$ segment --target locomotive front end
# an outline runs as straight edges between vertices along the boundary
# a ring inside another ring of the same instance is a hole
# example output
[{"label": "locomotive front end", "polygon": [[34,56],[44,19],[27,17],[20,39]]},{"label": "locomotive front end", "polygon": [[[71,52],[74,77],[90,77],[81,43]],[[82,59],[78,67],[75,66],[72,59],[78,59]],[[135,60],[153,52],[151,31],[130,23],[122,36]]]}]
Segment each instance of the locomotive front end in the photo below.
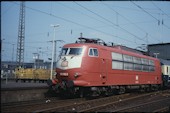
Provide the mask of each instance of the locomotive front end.
[{"label": "locomotive front end", "polygon": [[[68,44],[63,47],[59,56],[59,58],[56,65],[56,78],[47,83],[49,84],[48,85],[52,86],[53,90],[54,90],[59,93],[67,91],[76,93],[75,89],[76,90],[74,86],[76,85],[75,80],[78,80],[82,75],[82,68],[81,68],[83,56],[85,51],[86,47],[78,44]],[[83,81],[82,83],[79,84],[83,84]]]}]

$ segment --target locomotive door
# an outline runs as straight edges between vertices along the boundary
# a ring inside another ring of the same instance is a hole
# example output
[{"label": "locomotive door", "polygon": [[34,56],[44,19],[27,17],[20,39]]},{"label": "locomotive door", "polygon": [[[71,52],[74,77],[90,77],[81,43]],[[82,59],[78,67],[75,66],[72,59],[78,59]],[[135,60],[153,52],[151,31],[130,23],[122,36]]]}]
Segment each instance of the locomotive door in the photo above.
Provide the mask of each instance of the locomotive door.
[{"label": "locomotive door", "polygon": [[102,84],[106,84],[107,78],[107,60],[103,58],[101,58],[100,68],[101,72],[101,74],[100,75]]}]

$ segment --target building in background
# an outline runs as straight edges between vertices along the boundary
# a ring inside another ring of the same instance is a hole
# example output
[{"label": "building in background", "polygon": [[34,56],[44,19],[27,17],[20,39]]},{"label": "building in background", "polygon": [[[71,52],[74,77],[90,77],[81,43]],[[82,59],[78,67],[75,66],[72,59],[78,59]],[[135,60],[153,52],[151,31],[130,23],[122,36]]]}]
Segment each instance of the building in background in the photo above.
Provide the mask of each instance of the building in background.
[{"label": "building in background", "polygon": [[148,54],[151,56],[156,57],[160,59],[166,60],[170,60],[170,43],[162,43],[158,44],[152,44],[148,45]]}]

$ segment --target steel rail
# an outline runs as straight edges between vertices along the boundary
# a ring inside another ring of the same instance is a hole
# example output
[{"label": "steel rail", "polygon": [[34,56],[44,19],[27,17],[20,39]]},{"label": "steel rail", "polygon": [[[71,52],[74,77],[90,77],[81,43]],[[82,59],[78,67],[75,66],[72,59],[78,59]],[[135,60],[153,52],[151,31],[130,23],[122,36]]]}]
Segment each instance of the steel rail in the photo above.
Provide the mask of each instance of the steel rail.
[{"label": "steel rail", "polygon": [[102,107],[108,104],[109,105],[110,103],[121,102],[123,100],[128,100],[133,99],[140,98],[144,97],[148,95],[149,96],[153,94],[159,94],[164,92],[168,92],[166,91],[156,91],[158,92],[153,92],[145,94],[138,94],[134,95],[126,94],[115,96],[108,97],[97,99],[92,100],[85,102],[80,103],[76,103],[72,105],[69,105],[60,107],[56,107],[45,109],[34,111],[35,112],[54,112],[59,111],[64,112],[62,111],[67,112],[65,111],[71,112],[69,111],[74,112],[83,112],[92,111],[90,110],[95,111],[94,108],[98,110],[100,109],[98,109],[99,107],[97,106],[102,106]]},{"label": "steel rail", "polygon": [[109,103],[98,105],[100,106],[96,106],[86,109],[78,111],[80,112],[85,112],[98,111],[101,109],[106,108],[108,106],[115,106],[115,104],[117,104],[130,100],[144,97],[149,96],[155,94],[164,93],[162,92],[167,92],[167,90],[160,92],[159,91],[155,92],[153,92],[145,94],[139,95],[132,97],[119,101],[114,101]]},{"label": "steel rail", "polygon": [[169,111],[170,113],[170,106],[167,106],[153,111],[154,112],[168,112]]},{"label": "steel rail", "polygon": [[2,105],[1,110],[2,111],[5,113],[6,112],[12,112],[10,111],[15,112],[20,112],[24,111],[23,112],[25,111],[30,112],[34,111],[38,109],[42,109],[47,107],[54,106],[70,105],[71,105],[76,102],[76,103],[81,102],[85,100],[84,98],[71,99],[61,100],[56,100],[58,99],[51,100],[50,98],[46,100],[40,102],[34,103],[34,101],[30,101],[27,103],[25,103],[22,105],[23,104],[19,105],[10,106],[8,107],[9,106],[3,107]]},{"label": "steel rail", "polygon": [[[86,109],[78,111],[79,112],[85,112],[98,111],[102,111],[102,110],[107,108],[111,108],[115,107],[117,109],[118,106],[122,106],[122,104],[128,101],[135,99],[144,98],[145,97],[146,99],[146,96],[150,96],[154,94],[154,95],[159,94],[163,94],[161,93],[168,92],[169,94],[170,90],[166,90],[164,91],[158,92],[160,91],[156,92],[153,92],[145,94],[139,95],[132,97],[119,101],[114,101],[106,104],[102,104],[98,106],[96,106]],[[122,109],[123,110],[121,107],[119,110],[112,111],[114,112],[118,111]]]},{"label": "steel rail", "polygon": [[105,108],[106,106],[110,106],[116,104],[122,103],[122,102],[134,99],[141,98],[147,96],[149,96],[153,93],[149,94],[151,93],[147,94],[145,94],[129,97],[131,98],[127,98],[122,100],[114,101],[109,103],[98,105],[100,106],[95,106],[88,109],[85,109],[78,112],[85,112],[98,111],[101,109]]},{"label": "steel rail", "polygon": [[170,102],[170,98],[166,99],[168,98],[163,98],[165,99],[161,99],[149,102],[145,103],[143,103],[136,105],[124,108],[113,111],[114,112],[125,112],[123,111],[130,112],[134,112],[136,108],[137,109],[145,106],[150,106],[154,104],[157,104],[159,102],[166,101],[164,100],[168,101],[169,100]]},{"label": "steel rail", "polygon": [[113,95],[115,96],[101,98],[87,101],[79,103],[76,103],[72,105],[63,106],[61,107],[57,107],[45,109],[34,111],[34,113],[39,112],[54,112],[59,111],[63,112],[68,111],[74,112],[75,111],[81,111],[81,110],[93,107],[97,105],[99,105],[103,103],[108,103],[114,101],[116,101],[131,97],[132,96],[136,94],[132,94],[126,93],[128,94],[116,95],[117,96]]},{"label": "steel rail", "polygon": [[13,102],[7,103],[3,103],[0,105],[4,108],[11,108],[24,106],[33,105],[39,104],[47,101],[48,100],[52,101],[53,102],[57,100],[59,100],[59,98],[54,97],[50,97],[50,98],[35,100],[24,101],[18,102]]}]

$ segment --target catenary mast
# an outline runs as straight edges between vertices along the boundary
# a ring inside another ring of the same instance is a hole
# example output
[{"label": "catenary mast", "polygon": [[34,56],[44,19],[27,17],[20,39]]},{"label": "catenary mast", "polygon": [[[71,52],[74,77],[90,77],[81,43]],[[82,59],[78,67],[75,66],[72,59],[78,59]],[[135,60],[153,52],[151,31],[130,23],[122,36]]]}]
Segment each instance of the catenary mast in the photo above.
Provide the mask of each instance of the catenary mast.
[{"label": "catenary mast", "polygon": [[19,21],[18,34],[17,49],[17,54],[16,59],[18,68],[19,67],[23,67],[24,59],[24,47],[25,33],[25,2],[22,1],[20,4],[20,8]]}]

